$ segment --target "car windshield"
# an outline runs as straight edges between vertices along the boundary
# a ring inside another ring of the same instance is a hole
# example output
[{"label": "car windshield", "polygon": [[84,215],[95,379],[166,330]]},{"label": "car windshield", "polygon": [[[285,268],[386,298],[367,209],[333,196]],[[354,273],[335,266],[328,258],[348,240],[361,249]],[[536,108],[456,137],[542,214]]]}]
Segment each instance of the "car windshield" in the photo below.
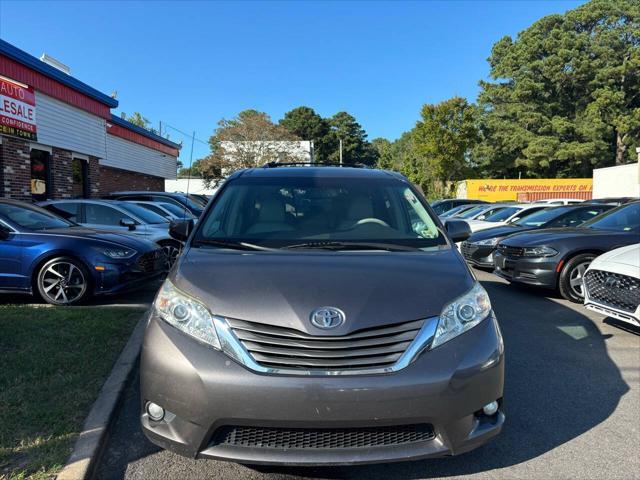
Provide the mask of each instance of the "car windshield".
[{"label": "car windshield", "polygon": [[444,212],[444,213],[440,214],[440,216],[444,218],[453,216],[461,212],[468,210],[470,207],[466,205],[462,205],[453,208]]},{"label": "car windshield", "polygon": [[506,207],[486,217],[483,221],[492,222],[499,222],[507,220],[508,218],[522,210],[522,207]]},{"label": "car windshield", "polygon": [[466,218],[470,218],[480,213],[488,208],[486,205],[480,205],[482,206],[478,206],[471,208],[456,215],[457,218],[465,219]]},{"label": "car windshield", "polygon": [[24,207],[16,205],[6,204],[0,204],[0,216],[3,216],[11,222],[23,228],[31,230],[42,230],[64,228],[75,226],[75,224],[53,214],[44,209],[37,207]]},{"label": "car windshield", "polygon": [[181,208],[177,205],[168,203],[160,203],[159,205],[170,212],[170,213],[179,218],[192,218],[194,217],[189,210],[185,209],[186,208]]},{"label": "car windshield", "polygon": [[531,214],[513,223],[516,225],[528,227],[538,227],[544,225],[544,224],[557,218],[564,214],[568,211],[573,210],[570,208],[557,207],[559,208],[553,208],[541,210]]},{"label": "car windshield", "polygon": [[221,240],[278,248],[292,247],[313,248],[344,246],[352,249],[365,242],[369,245],[421,248],[442,246],[448,243],[415,191],[407,183],[392,179],[295,177],[253,178],[232,180],[217,196],[213,207],[199,224],[193,245],[219,244]]},{"label": "car windshield", "polygon": [[207,206],[207,201],[203,198],[197,195],[189,194],[185,196],[188,202],[189,202],[190,206],[196,207],[202,209]]},{"label": "car windshield", "polygon": [[123,209],[129,212],[137,217],[147,224],[158,224],[167,223],[167,219],[158,214],[139,205],[126,202],[120,202],[119,206]]},{"label": "car windshield", "polygon": [[640,202],[637,202],[619,207],[602,214],[580,225],[587,228],[609,230],[623,232],[640,232]]}]

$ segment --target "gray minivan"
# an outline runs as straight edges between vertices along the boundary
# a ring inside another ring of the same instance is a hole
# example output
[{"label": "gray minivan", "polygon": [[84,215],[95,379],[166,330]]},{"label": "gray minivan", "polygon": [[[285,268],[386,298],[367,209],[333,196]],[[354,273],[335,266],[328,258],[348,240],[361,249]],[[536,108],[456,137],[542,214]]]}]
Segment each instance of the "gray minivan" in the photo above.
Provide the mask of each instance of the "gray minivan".
[{"label": "gray minivan", "polygon": [[250,464],[324,465],[384,462],[460,454],[482,445],[501,431],[505,419],[502,407],[505,347],[487,294],[466,265],[453,243],[470,235],[465,221],[453,220],[443,226],[420,193],[402,175],[380,170],[325,166],[293,167],[272,165],[234,173],[217,192],[195,227],[189,220],[172,224],[171,234],[185,243],[184,249],[159,292],[150,311],[141,354],[141,424],[146,436],[159,446],[193,458],[215,458]]}]

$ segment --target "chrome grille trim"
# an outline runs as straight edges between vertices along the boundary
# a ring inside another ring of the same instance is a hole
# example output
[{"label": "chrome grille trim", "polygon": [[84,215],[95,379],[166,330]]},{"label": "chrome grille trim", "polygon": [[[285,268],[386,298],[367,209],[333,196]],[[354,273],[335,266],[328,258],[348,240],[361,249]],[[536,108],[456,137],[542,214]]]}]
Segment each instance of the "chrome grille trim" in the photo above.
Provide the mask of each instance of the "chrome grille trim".
[{"label": "chrome grille trim", "polygon": [[[406,367],[424,350],[429,347],[434,337],[438,322],[438,317],[358,331],[348,335],[338,336],[313,336],[291,329],[262,325],[267,329],[277,331],[265,339],[263,334],[259,343],[255,341],[256,333],[251,331],[246,324],[261,326],[257,324],[214,316],[214,324],[224,352],[239,363],[258,373],[303,376],[330,376],[380,374],[394,372]],[[282,346],[289,347],[294,346],[296,355],[292,355],[290,349],[283,359],[273,363],[274,358],[279,358],[274,350],[281,347],[271,343],[273,340],[283,342]],[[380,332],[400,332],[388,342]],[[314,344],[326,357],[312,357]],[[358,350],[365,352],[373,350],[373,356],[353,354]],[[379,348],[385,348],[386,354],[378,353]],[[233,325],[240,326],[234,331]],[[333,352],[342,354],[337,356]]]}]

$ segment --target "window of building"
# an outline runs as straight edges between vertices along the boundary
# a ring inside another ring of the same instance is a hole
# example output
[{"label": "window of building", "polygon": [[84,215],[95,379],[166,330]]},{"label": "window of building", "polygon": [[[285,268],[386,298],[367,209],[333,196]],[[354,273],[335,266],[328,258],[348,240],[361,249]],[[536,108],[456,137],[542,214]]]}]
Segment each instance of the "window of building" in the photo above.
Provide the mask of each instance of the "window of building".
[{"label": "window of building", "polygon": [[73,189],[72,193],[74,198],[87,198],[89,190],[88,177],[88,162],[79,158],[72,158],[72,171]]},{"label": "window of building", "polygon": [[33,200],[38,201],[47,200],[51,187],[50,157],[50,153],[46,151],[35,149],[31,149],[30,153],[31,175],[31,192]]}]

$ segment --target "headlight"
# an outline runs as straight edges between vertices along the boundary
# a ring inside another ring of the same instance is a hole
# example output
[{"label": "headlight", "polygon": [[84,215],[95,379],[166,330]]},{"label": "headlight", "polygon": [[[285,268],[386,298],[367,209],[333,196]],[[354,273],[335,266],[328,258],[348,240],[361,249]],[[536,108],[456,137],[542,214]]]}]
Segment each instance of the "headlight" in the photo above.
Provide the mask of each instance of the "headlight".
[{"label": "headlight", "polygon": [[99,248],[100,253],[108,257],[115,259],[126,259],[131,258],[139,252],[133,249],[113,247],[114,248]]},{"label": "headlight", "polygon": [[502,239],[495,237],[497,238],[491,238],[474,242],[472,243],[476,245],[489,246],[493,246],[497,245],[498,241]]},{"label": "headlight", "polygon": [[168,323],[187,334],[220,350],[220,343],[214,325],[212,316],[206,306],[176,289],[174,285],[168,280],[166,280],[160,290],[154,304],[154,308],[157,315]]},{"label": "headlight", "polygon": [[440,315],[438,324],[431,348],[434,348],[450,340],[474,327],[487,317],[491,310],[491,306],[489,296],[480,283],[476,283],[470,291],[446,305]]},{"label": "headlight", "polygon": [[522,255],[526,257],[552,257],[558,254],[556,250],[550,247],[543,246],[539,247],[524,247]]}]

